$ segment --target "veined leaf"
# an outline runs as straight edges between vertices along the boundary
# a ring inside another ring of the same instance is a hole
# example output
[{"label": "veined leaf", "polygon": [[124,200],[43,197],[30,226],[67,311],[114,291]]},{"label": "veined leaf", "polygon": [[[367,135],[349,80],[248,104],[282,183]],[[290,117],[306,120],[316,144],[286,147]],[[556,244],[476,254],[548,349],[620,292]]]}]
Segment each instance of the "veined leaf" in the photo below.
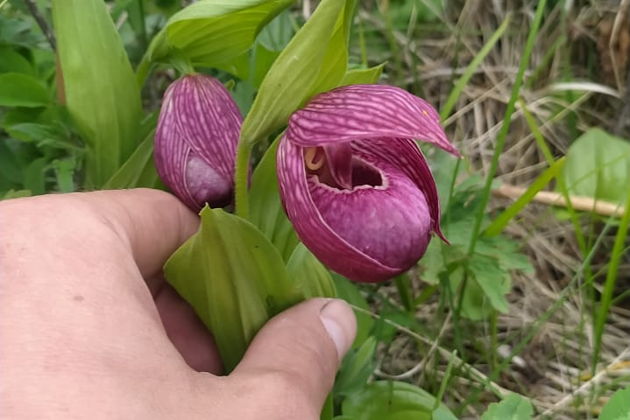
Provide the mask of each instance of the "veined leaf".
[{"label": "veined leaf", "polygon": [[602,409],[599,419],[602,420],[630,420],[630,387],[616,391]]},{"label": "veined leaf", "polygon": [[529,420],[533,418],[533,408],[530,402],[526,398],[514,393],[509,395],[499,403],[490,404],[487,411],[482,416],[482,420]]},{"label": "veined leaf", "polygon": [[53,16],[67,107],[88,146],[86,157],[87,183],[89,187],[100,187],[108,180],[133,152],[140,140],[139,126],[142,116],[140,93],[134,74],[116,29],[108,13],[106,4],[101,0],[52,0]]},{"label": "veined leaf", "polygon": [[339,85],[342,86],[357,84],[372,84],[377,82],[381,75],[385,62],[376,66],[364,69],[355,69],[347,71]]},{"label": "veined leaf", "polygon": [[566,161],[562,173],[567,188],[570,194],[581,196],[586,196],[615,203],[623,203],[626,198],[627,188],[621,188],[630,184],[630,141],[613,136],[598,128],[593,128],[586,132],[572,143],[566,155]]},{"label": "veined leaf", "polygon": [[255,170],[252,178],[250,194],[251,204],[251,210],[250,219],[279,251],[285,261],[289,260],[295,247],[299,242],[294,230],[283,209],[279,193],[276,171],[276,153],[278,144],[280,137],[268,148]]},{"label": "veined leaf", "polygon": [[430,420],[437,414],[441,419],[456,420],[455,416],[441,403],[436,410],[432,410],[436,402],[434,397],[422,389],[407,383],[395,381],[376,381],[361,390],[347,397],[342,404],[342,414],[356,420],[397,420],[401,419]]},{"label": "veined leaf", "polygon": [[116,189],[145,187],[155,187],[158,183],[158,177],[153,158],[153,141],[154,131],[151,131],[147,137],[140,143],[135,151],[129,158],[104,185],[102,189]]},{"label": "veined leaf", "polygon": [[235,71],[230,62],[236,59],[241,59],[243,55],[251,46],[262,28],[280,12],[291,4],[295,0],[202,0],[192,4],[171,17],[164,28],[153,40],[139,68],[139,79],[143,80],[151,62],[166,61],[172,58],[183,58],[195,65],[201,65]]},{"label": "veined leaf", "polygon": [[243,219],[220,210],[206,207],[201,211],[201,229],[170,257],[164,268],[166,278],[183,298],[190,303],[200,318],[213,334],[226,369],[230,371],[237,365],[254,335],[269,318],[304,298],[288,275],[283,261],[275,248],[256,227]]},{"label": "veined leaf", "polygon": [[350,0],[346,1],[334,0],[323,0],[310,18],[296,34],[274,62],[261,84],[258,94],[249,113],[242,124],[241,139],[252,144],[266,137],[286,124],[290,115],[313,95],[337,86],[345,74],[347,65],[347,15],[352,12],[354,2]]},{"label": "veined leaf", "polygon": [[330,273],[316,257],[300,242],[295,248],[290,258],[287,263],[287,270],[290,277],[295,280],[299,289],[303,293],[306,298],[319,297],[336,297],[336,292],[335,287]]}]

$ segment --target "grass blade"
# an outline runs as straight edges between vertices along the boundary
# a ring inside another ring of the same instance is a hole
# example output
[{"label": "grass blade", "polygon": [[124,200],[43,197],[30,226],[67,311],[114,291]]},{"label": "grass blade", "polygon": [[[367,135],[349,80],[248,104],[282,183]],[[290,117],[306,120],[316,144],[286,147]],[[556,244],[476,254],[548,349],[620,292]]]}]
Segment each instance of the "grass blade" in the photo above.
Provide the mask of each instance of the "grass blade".
[{"label": "grass blade", "polygon": [[470,63],[463,74],[455,83],[444,105],[441,109],[440,117],[443,122],[450,114],[458,100],[464,88],[476,70],[506,30],[509,24],[511,16],[508,14],[498,29],[493,34],[488,41]]}]

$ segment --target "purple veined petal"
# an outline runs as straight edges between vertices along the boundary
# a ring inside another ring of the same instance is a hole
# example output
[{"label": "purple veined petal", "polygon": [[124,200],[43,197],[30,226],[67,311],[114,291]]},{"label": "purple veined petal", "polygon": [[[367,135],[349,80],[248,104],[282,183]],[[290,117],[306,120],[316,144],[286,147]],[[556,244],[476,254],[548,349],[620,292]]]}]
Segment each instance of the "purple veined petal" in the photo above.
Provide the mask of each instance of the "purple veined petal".
[{"label": "purple veined petal", "polygon": [[[381,186],[364,185],[350,190],[340,190],[319,182],[316,176],[308,177],[309,190],[313,201],[321,217],[332,230],[354,248],[385,265],[394,269],[399,273],[405,271],[416,263],[424,253],[429,242],[433,222],[429,213],[427,201],[423,193],[407,175],[393,164],[357,153],[354,158],[378,169],[381,175]],[[344,266],[351,265],[351,262],[343,261]]]},{"label": "purple veined petal", "polygon": [[290,119],[287,133],[295,144],[305,147],[314,147],[360,139],[387,138],[403,138],[416,139],[431,143],[459,157],[458,151],[448,140],[439,122],[439,116],[433,107],[425,101],[397,87],[382,85],[351,85],[341,87],[319,95],[314,98],[302,109],[295,112]]},{"label": "purple veined petal", "polygon": [[233,175],[235,154],[239,136],[242,117],[234,101],[223,85],[217,80],[208,76],[194,74],[186,76],[179,80],[179,86],[173,97],[174,107],[178,110],[176,118],[182,136],[188,144],[197,155],[226,179],[232,179]]},{"label": "purple veined petal", "polygon": [[394,138],[390,139],[382,138],[377,138],[366,141],[360,140],[352,142],[352,150],[368,161],[377,165],[381,162],[387,162],[402,171],[423,193],[428,205],[428,211],[432,221],[431,231],[437,234],[444,242],[449,243],[442,233],[440,227],[440,221],[441,213],[437,188],[430,168],[423,154],[414,141],[408,139]]},{"label": "purple veined petal", "polygon": [[158,174],[165,184],[190,208],[199,208],[199,205],[190,193],[186,185],[185,177],[180,175],[186,173],[186,166],[190,153],[190,149],[180,136],[172,109],[173,105],[172,98],[172,91],[170,86],[164,97],[163,104],[163,109],[160,115],[156,131],[154,142],[154,154],[156,167]]},{"label": "purple veined petal", "polygon": [[319,259],[335,271],[357,281],[368,282],[381,281],[394,276],[401,272],[400,267],[389,267],[357,249],[336,233],[323,218],[312,198],[304,165],[303,148],[283,138],[278,148],[277,163],[277,173],[285,210],[301,240]]}]

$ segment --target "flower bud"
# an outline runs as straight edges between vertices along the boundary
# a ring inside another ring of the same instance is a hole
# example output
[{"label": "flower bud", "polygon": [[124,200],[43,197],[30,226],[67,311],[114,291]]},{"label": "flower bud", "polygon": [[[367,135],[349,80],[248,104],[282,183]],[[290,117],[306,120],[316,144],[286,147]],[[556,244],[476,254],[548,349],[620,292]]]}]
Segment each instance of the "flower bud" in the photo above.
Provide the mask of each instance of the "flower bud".
[{"label": "flower bud", "polygon": [[180,200],[193,210],[198,211],[207,203],[212,207],[222,207],[232,202],[236,146],[238,142],[242,117],[234,101],[225,87],[217,80],[209,76],[197,74],[191,74],[183,77],[171,84],[165,93],[155,137],[154,155],[157,171],[162,180]]}]

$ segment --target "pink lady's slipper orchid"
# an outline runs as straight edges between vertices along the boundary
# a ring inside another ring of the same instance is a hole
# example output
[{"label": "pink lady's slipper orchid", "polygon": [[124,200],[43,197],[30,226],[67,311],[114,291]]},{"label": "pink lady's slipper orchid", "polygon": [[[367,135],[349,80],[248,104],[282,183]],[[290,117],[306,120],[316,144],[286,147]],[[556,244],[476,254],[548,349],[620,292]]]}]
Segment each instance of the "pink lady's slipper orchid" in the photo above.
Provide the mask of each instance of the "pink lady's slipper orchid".
[{"label": "pink lady's slipper orchid", "polygon": [[242,119],[241,114],[226,88],[217,80],[206,75],[194,74],[182,77],[169,86],[164,97],[155,137],[155,160],[158,173],[163,182],[190,208],[199,211],[206,202],[213,207],[223,207],[232,201],[235,156]]},{"label": "pink lady's slipper orchid", "polygon": [[286,132],[278,148],[277,171],[284,207],[301,240],[321,261],[335,271],[355,281],[374,282],[386,280],[409,269],[424,253],[433,232],[444,239],[440,231],[440,212],[436,186],[429,167],[414,139],[431,143],[455,155],[459,154],[447,139],[435,110],[423,100],[399,88],[380,85],[352,85],[338,88],[318,96],[292,115]]}]

